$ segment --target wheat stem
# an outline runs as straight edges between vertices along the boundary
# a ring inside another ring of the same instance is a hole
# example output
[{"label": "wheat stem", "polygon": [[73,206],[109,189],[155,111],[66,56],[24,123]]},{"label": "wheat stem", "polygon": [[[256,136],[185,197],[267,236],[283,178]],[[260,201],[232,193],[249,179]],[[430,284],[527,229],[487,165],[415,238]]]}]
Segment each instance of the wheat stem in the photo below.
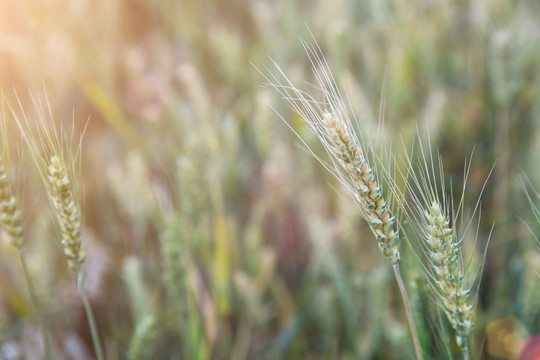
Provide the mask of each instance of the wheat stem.
[{"label": "wheat stem", "polygon": [[85,258],[85,253],[82,247],[81,222],[79,203],[74,195],[71,182],[67,174],[65,165],[60,157],[54,155],[51,159],[48,167],[49,195],[56,210],[56,214],[60,227],[62,237],[61,244],[69,266],[77,275],[77,283],[79,292],[86,312],[94,347],[98,360],[102,360],[103,356],[96,325],[91,307],[85,294],[83,286],[84,276],[81,266]]},{"label": "wheat stem", "polygon": [[34,287],[30,276],[22,247],[23,243],[22,212],[19,206],[17,199],[13,194],[12,187],[8,171],[4,166],[5,157],[0,156],[0,224],[8,235],[11,243],[18,251],[29,293],[31,306],[37,322],[45,349],[45,355],[47,360],[52,360],[52,355],[50,341],[48,334],[42,320]]},{"label": "wheat stem", "polygon": [[45,355],[47,360],[51,360],[53,359],[50,341],[48,334],[43,322],[41,315],[38,301],[34,286],[29,273],[25,257],[22,249],[20,247],[18,250],[23,270],[29,293],[31,305],[34,313],[35,313],[37,323],[41,334],[45,349]]},{"label": "wheat stem", "polygon": [[[478,297],[478,288],[485,261],[487,246],[480,264],[473,266],[472,259],[463,261],[463,242],[470,238],[477,239],[481,219],[480,200],[488,179],[486,179],[471,215],[464,216],[465,189],[472,162],[466,162],[462,191],[458,202],[454,203],[454,194],[452,190],[448,191],[445,185],[445,176],[441,156],[435,161],[431,145],[426,152],[420,141],[420,169],[414,170],[410,157],[406,158],[410,179],[406,189],[411,195],[411,202],[403,202],[405,212],[412,225],[412,231],[416,233],[408,238],[418,237],[426,263],[423,268],[437,304],[445,314],[455,333],[456,342],[465,360],[469,360],[468,340],[473,330],[475,319],[475,308]],[[490,234],[487,239],[489,244]]]},{"label": "wheat stem", "polygon": [[398,248],[399,240],[399,234],[395,227],[395,218],[392,214],[384,198],[380,187],[360,147],[356,142],[356,138],[351,130],[347,128],[348,124],[339,117],[325,111],[322,122],[325,126],[327,140],[326,147],[337,158],[341,168],[345,170],[344,175],[351,187],[352,193],[377,240],[380,250],[392,264],[397,283],[402,297],[417,358],[421,360],[423,357],[417,331],[407,293],[402,280],[399,267],[400,255]]},{"label": "wheat stem", "polygon": [[343,184],[358,207],[361,215],[368,223],[377,241],[378,246],[383,255],[391,262],[405,307],[417,358],[423,359],[417,332],[407,294],[402,281],[398,265],[400,261],[399,242],[400,242],[398,224],[385,197],[375,169],[370,166],[365,150],[366,146],[370,151],[369,144],[362,143],[354,130],[347,106],[325,59],[319,54],[321,49],[316,46],[312,47],[303,41],[304,47],[313,66],[315,77],[324,97],[324,101],[318,101],[307,92],[299,89],[289,80],[281,68],[274,62],[278,73],[284,77],[285,81],[280,80],[277,76],[271,74],[266,77],[268,84],[278,91],[281,96],[288,101],[291,106],[307,124],[322,144],[329,155],[331,160],[330,165],[319,159],[324,166]]},{"label": "wheat stem", "polygon": [[469,358],[469,351],[468,346],[462,348],[463,359],[465,360],[469,360],[470,356]]},{"label": "wheat stem", "polygon": [[418,335],[414,319],[406,290],[403,283],[399,266],[399,264],[394,264],[393,267],[394,274],[397,282],[404,305],[412,338],[413,338],[413,342],[417,359],[419,360],[423,360],[423,357]]},{"label": "wheat stem", "polygon": [[84,279],[84,274],[82,270],[77,270],[77,282],[78,290],[84,306],[90,328],[93,345],[95,350],[97,359],[102,360],[104,359],[102,349],[97,330],[92,310],[89,302],[86,296],[83,285]]},{"label": "wheat stem", "polygon": [[76,169],[80,164],[82,135],[75,153],[73,153],[73,127],[71,137],[67,137],[62,128],[59,132],[54,125],[50,105],[45,95],[48,113],[47,115],[39,98],[32,96],[32,101],[37,112],[38,120],[38,129],[33,130],[19,100],[19,104],[23,113],[22,119],[18,118],[12,108],[12,113],[24,139],[31,151],[32,157],[46,188],[49,199],[55,210],[55,216],[59,227],[61,239],[60,244],[70,269],[76,273],[78,290],[84,306],[91,333],[93,343],[98,360],[103,360],[103,354],[93,314],[89,303],[84,291],[83,284],[84,277],[82,265],[85,259],[85,252],[82,246],[81,210],[77,190],[77,183],[78,177]]}]

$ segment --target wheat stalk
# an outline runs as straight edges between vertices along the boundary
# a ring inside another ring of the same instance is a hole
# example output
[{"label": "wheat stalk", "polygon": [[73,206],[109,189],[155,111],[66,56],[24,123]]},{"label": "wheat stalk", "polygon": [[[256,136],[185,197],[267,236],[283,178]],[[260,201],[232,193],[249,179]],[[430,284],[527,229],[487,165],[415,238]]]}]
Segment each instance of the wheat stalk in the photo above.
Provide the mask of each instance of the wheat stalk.
[{"label": "wheat stalk", "polygon": [[[290,105],[309,127],[322,144],[330,157],[331,163],[327,164],[310,150],[315,157],[343,184],[360,211],[361,216],[367,221],[375,237],[379,248],[383,255],[391,262],[404,304],[417,358],[423,358],[417,332],[407,294],[401,277],[400,268],[399,235],[396,219],[384,198],[381,183],[377,176],[376,169],[371,166],[366,155],[366,143],[362,143],[353,128],[350,107],[346,104],[337,84],[324,57],[320,55],[321,49],[316,45],[312,46],[302,40],[302,43],[312,65],[317,84],[316,88],[322,92],[324,100],[318,101],[308,92],[298,89],[274,60],[273,63],[278,75],[273,74],[271,70],[265,67],[266,72],[260,71],[267,81],[266,85],[275,89]],[[368,147],[369,153],[376,157],[374,149]],[[301,140],[308,147],[301,137],[297,134]]]},{"label": "wheat stalk", "polygon": [[39,304],[33,283],[30,276],[28,269],[24,252],[22,248],[23,242],[22,211],[19,206],[17,198],[13,195],[11,181],[5,166],[4,157],[0,155],[0,222],[2,227],[8,235],[11,243],[17,250],[20,258],[29,293],[31,305],[34,311],[45,349],[45,355],[48,360],[52,359],[52,354],[49,336],[42,319]]},{"label": "wheat stalk", "polygon": [[17,198],[14,193],[12,180],[9,169],[11,164],[10,163],[9,149],[7,141],[7,132],[4,102],[2,96],[2,120],[0,123],[1,140],[0,165],[0,224],[9,237],[11,244],[17,249],[22,266],[28,289],[30,300],[42,338],[45,349],[45,356],[47,360],[52,359],[52,353],[50,341],[47,330],[43,322],[38,300],[32,280],[29,273],[23,248],[23,214]]},{"label": "wheat stalk", "polygon": [[31,94],[30,96],[36,112],[36,124],[30,122],[30,118],[25,114],[24,108],[19,99],[19,105],[22,115],[20,119],[12,107],[11,110],[23,137],[30,150],[31,155],[45,186],[48,197],[54,209],[60,232],[60,244],[69,266],[76,274],[78,290],[86,312],[96,355],[99,360],[103,360],[103,355],[92,310],[84,291],[84,272],[82,266],[86,255],[82,246],[81,221],[81,210],[77,187],[80,179],[80,168],[81,145],[83,132],[76,147],[73,143],[74,137],[74,123],[71,124],[71,133],[67,136],[63,127],[58,130],[54,122],[49,101],[45,92],[46,111],[41,99]]},{"label": "wheat stalk", "polygon": [[[418,239],[427,264],[424,268],[436,302],[445,313],[456,334],[456,341],[461,350],[464,360],[469,358],[468,338],[473,331],[478,287],[484,261],[475,269],[469,266],[470,262],[464,261],[462,251],[464,241],[471,236],[474,223],[480,224],[480,201],[483,191],[483,187],[471,215],[466,216],[464,210],[465,190],[470,169],[470,163],[465,162],[465,172],[460,200],[455,207],[452,197],[453,191],[448,198],[445,180],[441,157],[436,164],[430,147],[428,155],[420,144],[420,169],[414,172],[411,158],[407,157],[406,161],[410,170],[408,187],[413,203],[401,203],[412,225],[414,235],[409,237]],[[473,235],[476,240],[478,227]]]}]

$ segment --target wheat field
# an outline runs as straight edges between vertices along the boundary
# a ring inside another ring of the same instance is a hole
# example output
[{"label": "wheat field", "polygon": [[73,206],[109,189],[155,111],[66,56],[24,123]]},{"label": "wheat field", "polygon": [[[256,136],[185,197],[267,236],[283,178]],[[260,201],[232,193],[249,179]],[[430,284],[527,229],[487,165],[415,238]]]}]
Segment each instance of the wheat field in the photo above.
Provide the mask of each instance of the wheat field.
[{"label": "wheat field", "polygon": [[115,0],[5,0],[0,3],[0,360],[33,359],[383,359],[537,359],[540,355],[540,7],[539,1],[468,0],[295,1],[277,0]]}]

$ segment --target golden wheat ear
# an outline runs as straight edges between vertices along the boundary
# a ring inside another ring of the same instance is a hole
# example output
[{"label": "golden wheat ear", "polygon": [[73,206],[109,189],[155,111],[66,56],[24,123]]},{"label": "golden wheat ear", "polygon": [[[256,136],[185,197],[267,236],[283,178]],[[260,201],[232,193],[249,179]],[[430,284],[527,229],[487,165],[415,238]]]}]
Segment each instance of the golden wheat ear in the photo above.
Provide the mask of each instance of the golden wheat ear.
[{"label": "golden wheat ear", "polygon": [[410,180],[407,189],[411,201],[403,201],[404,212],[411,226],[407,228],[407,238],[420,248],[424,264],[423,268],[431,288],[434,299],[445,314],[455,333],[457,343],[461,349],[464,358],[469,359],[468,339],[472,332],[475,321],[475,309],[478,293],[478,288],[481,277],[490,235],[480,261],[474,266],[474,254],[466,261],[463,252],[464,243],[470,241],[476,243],[481,214],[481,205],[480,201],[483,190],[491,174],[489,173],[471,213],[467,214],[464,202],[466,186],[471,163],[465,163],[465,173],[460,197],[458,202],[454,204],[452,188],[447,190],[441,156],[437,156],[436,161],[430,146],[428,153],[420,143],[420,154],[417,168],[409,156],[406,160],[409,168],[408,176]]}]

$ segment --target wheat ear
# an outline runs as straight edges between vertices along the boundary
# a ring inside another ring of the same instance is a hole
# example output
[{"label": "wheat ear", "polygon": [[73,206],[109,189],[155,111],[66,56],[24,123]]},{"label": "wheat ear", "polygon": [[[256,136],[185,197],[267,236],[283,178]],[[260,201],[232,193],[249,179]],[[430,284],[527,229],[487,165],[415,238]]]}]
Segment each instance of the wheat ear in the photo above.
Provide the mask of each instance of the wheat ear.
[{"label": "wheat ear", "polygon": [[266,67],[266,73],[260,72],[267,80],[267,85],[275,89],[301,117],[320,141],[330,156],[331,164],[327,164],[316,156],[327,169],[343,184],[358,207],[362,216],[368,223],[377,241],[379,248],[385,257],[391,262],[404,304],[417,358],[423,359],[422,353],[414,320],[399,268],[400,255],[399,250],[399,235],[396,218],[392,213],[384,197],[381,185],[373,168],[369,163],[361,142],[354,130],[350,116],[350,107],[346,104],[337,84],[324,57],[320,55],[321,51],[317,45],[312,46],[303,41],[301,41],[313,67],[317,85],[314,89],[322,91],[323,100],[319,101],[307,92],[299,89],[288,79],[284,72],[274,60],[274,66],[279,74],[275,75]]},{"label": "wheat ear", "polygon": [[9,236],[11,244],[16,248],[20,249],[23,243],[22,232],[22,213],[18,205],[16,197],[12,193],[9,177],[4,166],[4,158],[0,155],[0,221],[4,229]]},{"label": "wheat ear", "polygon": [[80,211],[72,193],[71,184],[62,165],[59,157],[55,155],[50,159],[48,170],[48,178],[50,189],[50,194],[51,201],[56,211],[55,213],[59,224],[62,238],[61,244],[64,254],[67,258],[67,261],[70,268],[77,273],[81,271],[81,265],[85,258],[85,252],[82,247],[81,234],[81,224]]},{"label": "wheat ear", "polygon": [[354,198],[359,205],[364,216],[377,240],[381,252],[395,265],[400,262],[399,243],[399,236],[395,228],[396,222],[382,194],[381,188],[375,178],[373,171],[356,141],[356,137],[347,126],[346,122],[330,112],[324,112],[321,123],[326,136],[327,147],[339,161],[344,170],[343,175],[346,177]]},{"label": "wheat ear", "polygon": [[464,271],[461,253],[461,244],[451,226],[448,218],[444,215],[438,202],[433,202],[430,208],[425,211],[425,238],[427,246],[426,253],[435,278],[433,284],[439,302],[445,311],[449,321],[456,332],[456,340],[461,349],[467,354],[467,340],[471,333],[474,325],[474,303],[470,302],[471,290],[464,285]]},{"label": "wheat ear", "polygon": [[[410,180],[407,186],[413,202],[403,202],[403,208],[410,220],[414,233],[410,238],[418,238],[426,263],[424,269],[436,301],[445,313],[456,334],[456,341],[460,348],[464,359],[469,359],[468,339],[473,329],[478,287],[486,252],[480,265],[475,270],[464,262],[462,252],[463,242],[473,231],[473,222],[480,222],[480,200],[483,192],[482,188],[472,214],[467,217],[464,213],[465,189],[471,165],[466,160],[461,198],[455,207],[452,196],[448,197],[445,182],[445,178],[441,156],[436,163],[430,145],[427,154],[420,142],[420,165],[418,170],[414,172],[411,158],[407,155],[408,176]],[[472,237],[477,238],[478,227]]]}]

